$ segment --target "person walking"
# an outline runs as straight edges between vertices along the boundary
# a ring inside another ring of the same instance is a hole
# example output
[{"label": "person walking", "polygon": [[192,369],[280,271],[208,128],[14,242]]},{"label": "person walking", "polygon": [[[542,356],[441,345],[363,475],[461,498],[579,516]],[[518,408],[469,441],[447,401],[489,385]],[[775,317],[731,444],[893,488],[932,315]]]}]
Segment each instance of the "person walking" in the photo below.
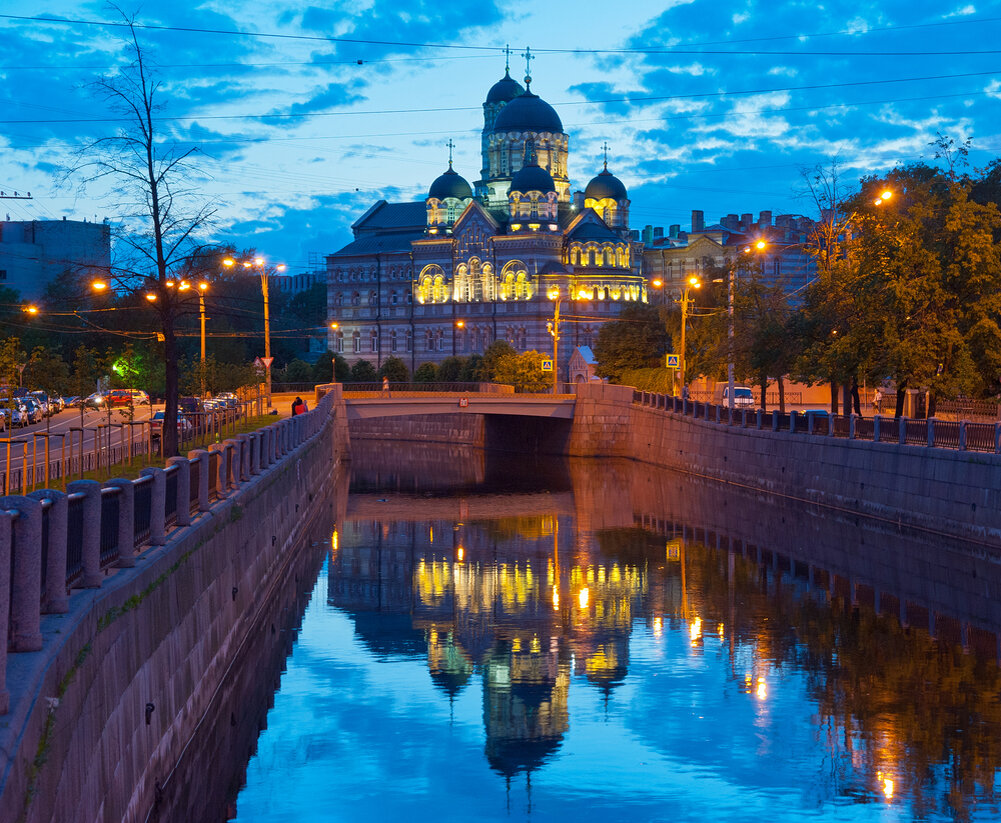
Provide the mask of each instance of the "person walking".
[{"label": "person walking", "polygon": [[390,395],[389,380],[388,376],[384,375],[382,379],[382,389],[384,396],[389,397]]},{"label": "person walking", "polygon": [[295,416],[304,412],[303,403],[301,397],[297,396],[292,404],[291,411],[291,416]]},{"label": "person walking", "polygon": [[881,390],[877,388],[874,393],[873,402],[874,410],[876,415],[881,414],[881,410],[882,396]]}]

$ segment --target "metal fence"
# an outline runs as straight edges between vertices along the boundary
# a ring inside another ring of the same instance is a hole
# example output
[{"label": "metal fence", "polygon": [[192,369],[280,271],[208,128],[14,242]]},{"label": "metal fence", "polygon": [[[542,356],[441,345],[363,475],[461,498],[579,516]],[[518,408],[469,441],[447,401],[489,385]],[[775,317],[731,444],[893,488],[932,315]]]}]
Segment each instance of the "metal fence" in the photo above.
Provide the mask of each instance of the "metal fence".
[{"label": "metal fence", "polygon": [[[250,435],[219,444],[206,454],[201,454],[184,461],[175,461],[164,470],[154,469],[137,480],[102,487],[96,484],[71,487],[67,496],[41,493],[41,535],[29,530],[25,512],[33,512],[38,504],[25,500],[23,513],[16,505],[3,520],[10,525],[10,584],[0,588],[0,612],[20,622],[38,622],[47,605],[47,599],[80,587],[101,584],[97,572],[116,566],[131,566],[131,558],[180,522],[189,523],[189,512],[208,510],[214,500],[224,497],[240,485],[242,477],[258,473],[320,432],[329,418],[335,393],[329,392],[312,412],[275,423]],[[12,631],[0,643],[0,674],[6,671],[8,653],[18,651]],[[65,552],[65,577],[61,581],[50,580],[53,551]],[[62,518],[64,505],[66,522],[65,545],[53,544],[55,511]],[[25,577],[21,569],[36,568],[34,558],[24,561],[25,553],[39,553],[43,574]],[[187,501],[179,497],[180,479],[186,470],[191,495]],[[204,500],[201,494],[202,470],[208,470],[209,500]],[[120,544],[125,534],[132,534],[132,546]],[[129,493],[132,499],[131,523],[127,504]],[[89,507],[98,504],[96,516],[89,514]]]},{"label": "metal fence", "polygon": [[697,400],[634,390],[633,403],[727,425],[818,436],[826,436],[866,441],[994,453],[1001,453],[1001,422],[980,422],[960,420],[898,418],[887,416],[862,417],[855,415],[830,416],[824,410],[783,413],[758,409],[734,409],[732,419],[729,408]]}]

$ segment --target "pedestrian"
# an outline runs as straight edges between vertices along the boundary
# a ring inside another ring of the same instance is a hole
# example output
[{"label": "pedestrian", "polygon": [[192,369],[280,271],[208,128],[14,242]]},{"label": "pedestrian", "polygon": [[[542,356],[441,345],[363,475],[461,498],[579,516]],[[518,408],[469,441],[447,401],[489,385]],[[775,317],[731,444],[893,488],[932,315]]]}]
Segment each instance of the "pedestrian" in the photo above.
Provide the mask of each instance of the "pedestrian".
[{"label": "pedestrian", "polygon": [[874,393],[873,402],[874,410],[877,415],[881,413],[881,409],[882,395],[881,391],[878,387]]},{"label": "pedestrian", "polygon": [[389,397],[389,380],[388,376],[383,376],[382,381],[382,389],[385,396]]},{"label": "pedestrian", "polygon": [[295,416],[302,413],[303,402],[301,398],[297,396],[292,404],[291,411],[291,416]]}]

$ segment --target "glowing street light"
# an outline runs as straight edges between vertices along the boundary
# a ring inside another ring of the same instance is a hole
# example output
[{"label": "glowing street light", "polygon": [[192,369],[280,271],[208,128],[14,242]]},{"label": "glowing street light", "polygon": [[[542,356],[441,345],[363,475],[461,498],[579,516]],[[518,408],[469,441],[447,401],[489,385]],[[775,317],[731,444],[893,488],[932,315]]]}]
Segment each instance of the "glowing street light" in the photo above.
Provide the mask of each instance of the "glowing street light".
[{"label": "glowing street light", "polygon": [[158,295],[154,293],[150,292],[145,294],[145,299],[151,303],[157,301]]},{"label": "glowing street light", "polygon": [[547,323],[547,328],[553,339],[553,393],[555,396],[558,392],[558,352],[560,336],[560,319],[559,315],[560,307],[560,299],[561,295],[558,287],[553,287],[547,293],[547,297],[554,302],[554,313],[553,320]]},{"label": "glowing street light", "polygon": [[91,287],[94,291],[101,292],[105,291],[108,287],[108,284],[104,281],[100,280],[96,280],[91,283]]},{"label": "glowing street light", "polygon": [[22,311],[30,315],[38,315],[39,310],[36,306],[32,305],[27,305],[22,307]]},{"label": "glowing street light", "polygon": [[460,331],[464,328],[465,324],[464,320],[460,319],[455,321],[453,326],[452,341],[453,345],[452,346],[453,350],[452,354],[454,358],[457,352],[456,339],[457,335],[457,331]]},{"label": "glowing street light", "polygon": [[686,364],[686,333],[687,317],[690,303],[695,300],[691,296],[691,290],[701,288],[702,283],[697,277],[691,276],[683,291],[682,296],[679,301],[681,308],[681,334],[679,358],[679,377],[683,392],[685,390],[686,382],[685,368]]}]

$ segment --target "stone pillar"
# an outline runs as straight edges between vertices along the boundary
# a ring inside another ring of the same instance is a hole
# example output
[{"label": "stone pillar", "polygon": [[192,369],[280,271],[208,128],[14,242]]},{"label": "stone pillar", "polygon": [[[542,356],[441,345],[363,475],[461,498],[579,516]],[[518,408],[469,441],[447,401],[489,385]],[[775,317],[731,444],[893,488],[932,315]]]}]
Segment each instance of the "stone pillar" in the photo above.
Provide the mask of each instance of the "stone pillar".
[{"label": "stone pillar", "polygon": [[118,559],[115,566],[127,568],[135,566],[135,531],[134,527],[135,519],[135,488],[131,480],[122,478],[115,478],[104,484],[108,487],[118,488],[119,515],[118,532]]},{"label": "stone pillar", "polygon": [[261,471],[262,443],[262,437],[259,431],[251,434],[251,445],[252,449],[251,462],[251,475],[259,475]]},{"label": "stone pillar", "polygon": [[961,451],[965,451],[967,446],[967,421],[961,420],[959,423],[959,440],[958,449]]},{"label": "stone pillar", "polygon": [[100,587],[102,580],[100,564],[101,508],[101,484],[91,480],[78,480],[68,485],[67,490],[70,494],[79,493],[84,495],[83,505],[82,566],[82,588],[95,588]]},{"label": "stone pillar", "polygon": [[772,419],[772,431],[776,433],[779,429],[779,414],[777,410],[773,410],[771,415]]},{"label": "stone pillar", "polygon": [[175,467],[177,482],[177,494],[176,517],[175,522],[178,527],[189,526],[191,521],[190,508],[190,463],[188,457],[174,456],[167,461],[169,467]]},{"label": "stone pillar", "polygon": [[241,434],[236,437],[236,448],[239,453],[239,472],[234,474],[234,478],[240,481],[245,482],[250,479],[250,469],[252,445],[248,434]]},{"label": "stone pillar", "polygon": [[12,516],[4,506],[0,510],[0,638],[4,639],[0,643],[0,715],[6,714],[9,710],[9,692],[6,687],[7,642],[9,627],[8,623],[10,607],[11,583],[10,573],[11,565],[11,542]]},{"label": "stone pillar", "polygon": [[15,509],[19,514],[13,522],[13,537],[12,560],[9,566],[11,576],[10,587],[10,610],[9,643],[11,650],[21,652],[36,651],[42,648],[42,637],[40,627],[42,588],[42,508],[40,501],[27,497],[10,496],[0,498],[0,509]]},{"label": "stone pillar", "polygon": [[873,442],[880,442],[881,416],[877,414],[873,419]]},{"label": "stone pillar", "polygon": [[226,475],[228,481],[227,488],[235,489],[240,487],[241,469],[241,445],[239,441],[232,439],[227,439],[223,444],[226,454],[227,470]]},{"label": "stone pillar", "polygon": [[[898,432],[898,441],[900,445],[906,444],[907,422],[907,417],[901,416],[898,421],[899,425]],[[962,428],[963,424],[961,422],[961,435],[962,433]]]},{"label": "stone pillar", "polygon": [[935,418],[929,418],[926,423],[927,431],[927,447],[930,448],[934,446],[934,428]]},{"label": "stone pillar", "polygon": [[269,468],[273,461],[273,429],[270,425],[261,430],[263,438],[262,445],[262,469]]},{"label": "stone pillar", "polygon": [[188,460],[197,460],[199,465],[198,480],[198,508],[200,512],[208,511],[210,507],[209,494],[209,451],[202,449],[190,451],[188,454]]},{"label": "stone pillar", "polygon": [[759,407],[756,411],[756,430],[762,430],[763,424],[764,410]]},{"label": "stone pillar", "polygon": [[849,439],[852,440],[856,439],[856,422],[857,420],[856,415],[852,414],[849,417]]},{"label": "stone pillar", "polygon": [[217,467],[217,474],[216,481],[218,498],[223,498],[228,496],[229,481],[229,475],[228,460],[231,450],[227,448],[226,442],[209,444],[210,452],[218,452],[219,456]]},{"label": "stone pillar", "polygon": [[797,412],[794,410],[790,410],[790,422],[789,429],[790,433],[796,433],[796,428]]},{"label": "stone pillar", "polygon": [[68,504],[67,495],[59,491],[48,489],[30,493],[27,497],[40,501],[49,500],[48,514],[43,513],[48,519],[48,540],[46,566],[44,571],[45,585],[42,595],[42,613],[62,613],[69,612],[69,601],[66,584],[67,530]]},{"label": "stone pillar", "polygon": [[152,486],[150,498],[150,544],[154,546],[164,545],[166,541],[166,476],[163,469],[155,467],[142,469],[140,473],[143,477],[148,476],[152,477]]}]

